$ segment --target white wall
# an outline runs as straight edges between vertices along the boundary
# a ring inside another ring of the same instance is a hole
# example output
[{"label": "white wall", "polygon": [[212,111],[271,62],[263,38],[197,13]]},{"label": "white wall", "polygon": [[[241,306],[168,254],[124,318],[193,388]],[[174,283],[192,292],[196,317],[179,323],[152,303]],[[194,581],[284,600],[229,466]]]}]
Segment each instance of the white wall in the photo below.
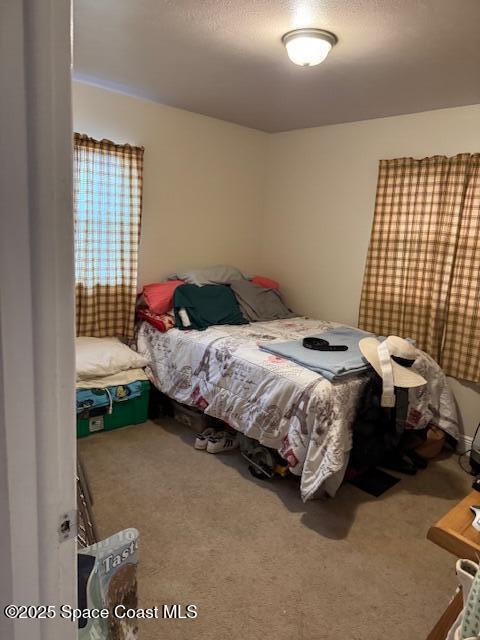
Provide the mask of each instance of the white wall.
[{"label": "white wall", "polygon": [[[453,155],[462,152],[480,152],[480,105],[345,124],[321,127],[271,135],[268,139],[266,204],[261,251],[262,255],[261,270],[279,280],[290,304],[295,310],[315,316],[356,325],[362,280],[373,215],[379,159],[407,156],[422,157],[437,154]],[[466,433],[472,433],[480,418],[480,386],[453,381],[452,385],[461,411]]]},{"label": "white wall", "polygon": [[157,281],[177,269],[221,263],[230,263],[248,271],[255,268],[259,250],[258,226],[263,208],[264,171],[267,134],[258,131],[85,84],[73,82],[73,115],[75,131],[97,138],[108,138],[120,143],[145,146],[143,206],[139,272],[139,285]]}]

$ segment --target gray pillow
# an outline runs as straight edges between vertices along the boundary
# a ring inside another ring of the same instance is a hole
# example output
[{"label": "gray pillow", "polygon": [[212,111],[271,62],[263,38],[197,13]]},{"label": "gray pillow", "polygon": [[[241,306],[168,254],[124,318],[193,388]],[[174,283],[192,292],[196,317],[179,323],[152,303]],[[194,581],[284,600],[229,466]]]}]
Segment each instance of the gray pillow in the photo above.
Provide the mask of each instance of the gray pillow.
[{"label": "gray pillow", "polygon": [[178,273],[168,278],[169,280],[174,279],[182,280],[189,284],[194,284],[198,286],[209,284],[223,284],[228,283],[233,280],[239,280],[247,278],[239,269],[228,265],[217,265],[215,266],[198,269],[193,269],[182,273]]},{"label": "gray pillow", "polygon": [[243,279],[241,280],[234,280],[230,282],[230,286],[236,297],[243,315],[251,322],[260,321],[267,321],[294,317],[297,315],[288,309],[283,302],[279,293],[276,289],[264,288],[247,280]]}]

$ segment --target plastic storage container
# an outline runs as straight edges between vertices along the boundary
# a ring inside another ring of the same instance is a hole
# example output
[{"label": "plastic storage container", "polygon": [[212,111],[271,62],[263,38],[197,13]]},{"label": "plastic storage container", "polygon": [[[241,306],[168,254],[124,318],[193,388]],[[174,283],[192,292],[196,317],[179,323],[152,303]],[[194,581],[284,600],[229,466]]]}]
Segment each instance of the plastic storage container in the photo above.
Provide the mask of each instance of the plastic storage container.
[{"label": "plastic storage container", "polygon": [[143,423],[148,419],[148,412],[150,388],[150,382],[147,380],[141,382],[141,395],[131,399],[120,402],[114,402],[112,413],[88,418],[77,418],[77,437],[79,438],[87,436],[94,432],[103,431],[107,431],[126,426]]},{"label": "plastic storage container", "polygon": [[175,401],[172,402],[173,408],[173,415],[174,419],[190,428],[190,429],[196,433],[200,433],[209,426],[212,426],[213,419],[197,409],[196,408],[181,404]]}]

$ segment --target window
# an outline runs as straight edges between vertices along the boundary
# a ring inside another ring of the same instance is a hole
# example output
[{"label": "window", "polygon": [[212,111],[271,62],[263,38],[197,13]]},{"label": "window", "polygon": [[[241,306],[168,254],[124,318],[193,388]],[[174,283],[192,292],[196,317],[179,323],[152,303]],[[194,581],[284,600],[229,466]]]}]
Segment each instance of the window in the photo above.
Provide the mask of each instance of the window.
[{"label": "window", "polygon": [[451,158],[436,156],[419,160],[405,158],[380,161],[375,212],[360,305],[359,326],[379,335],[397,334],[415,339],[418,346],[437,360],[449,375],[476,382],[480,380],[480,154],[460,154]]},{"label": "window", "polygon": [[141,217],[143,164],[143,148],[115,144],[107,140],[98,141],[83,135],[75,134],[74,147],[74,203],[75,239],[76,308],[77,335],[103,336],[131,336],[133,330],[137,277],[138,247]]}]

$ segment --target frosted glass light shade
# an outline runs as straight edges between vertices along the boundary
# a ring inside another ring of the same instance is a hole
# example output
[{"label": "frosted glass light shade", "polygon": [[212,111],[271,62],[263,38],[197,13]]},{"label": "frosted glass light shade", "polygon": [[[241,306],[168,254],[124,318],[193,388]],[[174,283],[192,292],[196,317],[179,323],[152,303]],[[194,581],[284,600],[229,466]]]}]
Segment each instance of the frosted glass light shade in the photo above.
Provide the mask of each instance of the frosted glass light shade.
[{"label": "frosted glass light shade", "polygon": [[283,36],[282,40],[286,48],[288,56],[293,63],[302,66],[314,66],[324,61],[333,46],[337,41],[335,34],[318,29],[298,29],[287,33]]}]

